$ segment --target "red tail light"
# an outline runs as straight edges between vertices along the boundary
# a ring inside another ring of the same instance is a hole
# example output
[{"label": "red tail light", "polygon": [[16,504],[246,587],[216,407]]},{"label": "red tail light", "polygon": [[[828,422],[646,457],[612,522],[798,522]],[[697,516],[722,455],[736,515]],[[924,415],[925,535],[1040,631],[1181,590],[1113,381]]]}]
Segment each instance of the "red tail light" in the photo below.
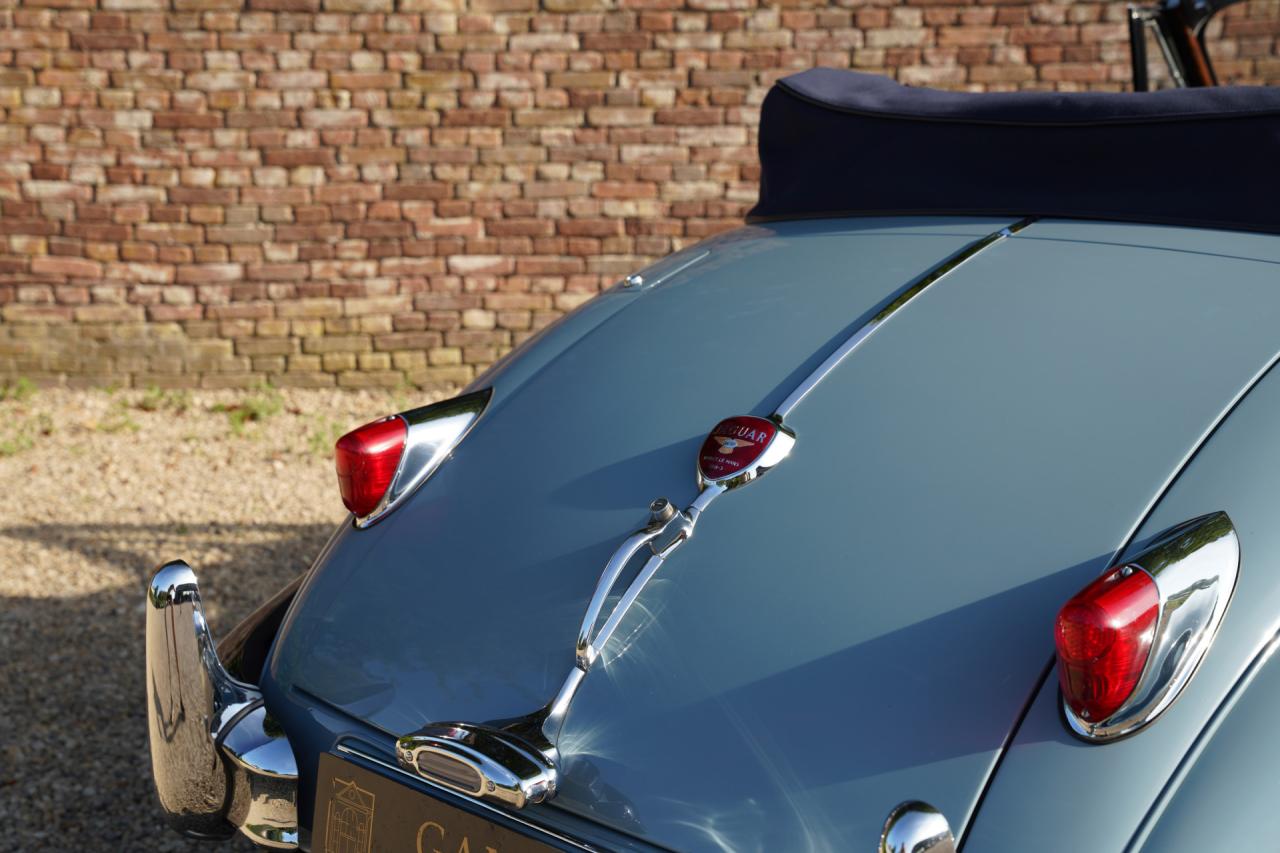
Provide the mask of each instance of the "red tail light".
[{"label": "red tail light", "polygon": [[1085,721],[1101,722],[1115,713],[1132,694],[1142,674],[1150,652],[1160,600],[1158,588],[1152,578],[1144,571],[1126,566],[1107,573],[1091,583],[1065,604],[1058,614],[1055,634],[1061,687],[1066,704]]},{"label": "red tail light", "polygon": [[408,428],[404,419],[399,416],[392,416],[363,426],[339,438],[335,448],[336,467],[343,504],[358,517],[367,516],[377,508],[394,479],[406,444]]}]

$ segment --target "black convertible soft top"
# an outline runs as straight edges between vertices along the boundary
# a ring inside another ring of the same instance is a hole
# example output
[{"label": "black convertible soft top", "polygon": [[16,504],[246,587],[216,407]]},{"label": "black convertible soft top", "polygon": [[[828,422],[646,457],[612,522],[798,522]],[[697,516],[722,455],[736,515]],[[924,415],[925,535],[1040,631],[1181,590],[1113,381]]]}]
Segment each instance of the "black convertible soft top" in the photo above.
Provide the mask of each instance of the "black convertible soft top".
[{"label": "black convertible soft top", "polygon": [[768,94],[762,108],[759,146],[762,170],[759,200],[749,220],[835,215],[956,214],[1016,216],[1030,215],[1122,220],[1280,232],[1280,89],[1261,87],[1213,87],[1137,93],[962,93],[905,87],[880,76],[818,67],[780,80]]}]

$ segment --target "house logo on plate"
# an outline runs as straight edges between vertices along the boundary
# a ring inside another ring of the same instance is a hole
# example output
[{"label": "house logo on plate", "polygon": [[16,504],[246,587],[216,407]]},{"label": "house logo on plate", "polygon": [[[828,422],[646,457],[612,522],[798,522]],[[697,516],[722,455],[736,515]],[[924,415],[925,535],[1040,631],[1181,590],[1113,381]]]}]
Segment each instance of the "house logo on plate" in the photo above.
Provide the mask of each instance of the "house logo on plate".
[{"label": "house logo on plate", "polygon": [[352,780],[333,778],[332,783],[333,789],[328,805],[325,836],[325,853],[367,853],[371,851],[375,797],[373,793],[361,788]]},{"label": "house logo on plate", "polygon": [[735,416],[721,420],[703,442],[699,453],[698,464],[699,472],[705,480],[712,482],[734,476],[755,463],[762,455],[777,434],[779,428],[772,420],[752,416]]}]

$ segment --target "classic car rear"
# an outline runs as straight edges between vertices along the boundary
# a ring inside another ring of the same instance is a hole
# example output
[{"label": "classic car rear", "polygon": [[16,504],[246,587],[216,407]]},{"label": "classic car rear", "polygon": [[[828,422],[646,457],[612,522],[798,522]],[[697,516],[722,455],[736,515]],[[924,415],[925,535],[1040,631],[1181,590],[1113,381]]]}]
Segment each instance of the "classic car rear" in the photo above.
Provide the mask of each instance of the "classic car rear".
[{"label": "classic car rear", "polygon": [[[766,108],[760,222],[696,245],[619,284],[480,379],[464,398],[467,421],[422,455],[426,473],[398,492],[398,455],[382,487],[393,495],[341,526],[294,594],[267,611],[261,666],[240,673],[260,694],[214,679],[200,701],[225,711],[203,731],[236,735],[244,718],[255,735],[235,756],[223,790],[168,812],[187,830],[226,831],[232,825],[265,843],[322,850],[516,848],[529,840],[560,849],[818,850],[872,849],[901,804],[921,803],[911,814],[973,849],[1119,849],[1147,838],[1174,789],[1169,787],[1241,676],[1268,644],[1278,585],[1256,567],[1254,554],[1276,554],[1264,512],[1275,498],[1239,493],[1252,470],[1234,482],[1197,485],[1247,461],[1215,459],[1234,424],[1272,423],[1250,412],[1278,388],[1264,377],[1280,350],[1280,239],[1252,187],[1235,194],[1236,205],[1150,196],[1092,202],[1119,220],[1089,222],[1076,203],[1086,189],[1063,190],[1035,203],[1033,189],[990,177],[998,157],[973,160],[977,175],[894,194],[890,172],[841,171],[841,152],[802,130],[864,120],[873,128],[861,139],[907,138],[899,127],[876,138],[875,124],[915,121],[961,147],[985,127],[993,138],[1051,138],[1050,102],[1015,101],[1012,118],[942,103],[944,115],[906,116],[856,100],[885,94],[818,71]],[[1206,542],[1239,542],[1233,566],[1196,583],[1212,591],[1212,620],[1188,629],[1204,660],[1173,657],[1159,689],[1177,688],[1117,743],[1097,720],[1066,725],[1054,662],[1054,626],[1060,608],[1110,566],[1131,565],[1160,580],[1160,567],[1143,561],[1183,522],[1214,532]],[[1275,135],[1277,98],[1146,101],[1131,120],[1109,130],[1086,119],[1099,105],[1071,101],[1065,135],[1087,157],[1109,157],[1108,140],[1131,141],[1183,121],[1187,138],[1205,141],[1230,119],[1241,134]],[[743,463],[763,477],[721,486],[704,461],[745,445],[712,441],[726,422],[765,449],[785,435],[789,452]],[[193,584],[181,566],[154,590],[148,656],[167,660],[184,655],[166,589]],[[183,753],[157,722],[178,716],[153,690],[153,752],[163,769]],[[520,787],[504,800],[501,773],[545,761],[541,787]],[[621,549],[633,532],[664,530],[662,545]],[[606,628],[584,657],[594,599]],[[217,765],[225,739],[190,752]],[[412,429],[444,416],[427,408],[404,419]],[[295,764],[252,760],[285,747]],[[667,501],[687,525],[669,537]],[[617,583],[597,584],[605,566],[618,569]],[[1230,169],[1258,166],[1256,151]]]}]

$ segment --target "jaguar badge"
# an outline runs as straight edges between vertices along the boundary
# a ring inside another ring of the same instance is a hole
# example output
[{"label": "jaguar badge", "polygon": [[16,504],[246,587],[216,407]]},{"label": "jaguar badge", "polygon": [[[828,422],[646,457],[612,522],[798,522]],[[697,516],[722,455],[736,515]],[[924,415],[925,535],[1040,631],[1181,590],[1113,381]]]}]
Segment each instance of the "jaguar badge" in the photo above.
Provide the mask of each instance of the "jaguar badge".
[{"label": "jaguar badge", "polygon": [[786,457],[794,444],[794,435],[777,421],[753,416],[734,416],[722,420],[710,433],[704,441],[698,454],[698,473],[700,486],[717,486],[724,489],[731,489],[751,481]]}]

